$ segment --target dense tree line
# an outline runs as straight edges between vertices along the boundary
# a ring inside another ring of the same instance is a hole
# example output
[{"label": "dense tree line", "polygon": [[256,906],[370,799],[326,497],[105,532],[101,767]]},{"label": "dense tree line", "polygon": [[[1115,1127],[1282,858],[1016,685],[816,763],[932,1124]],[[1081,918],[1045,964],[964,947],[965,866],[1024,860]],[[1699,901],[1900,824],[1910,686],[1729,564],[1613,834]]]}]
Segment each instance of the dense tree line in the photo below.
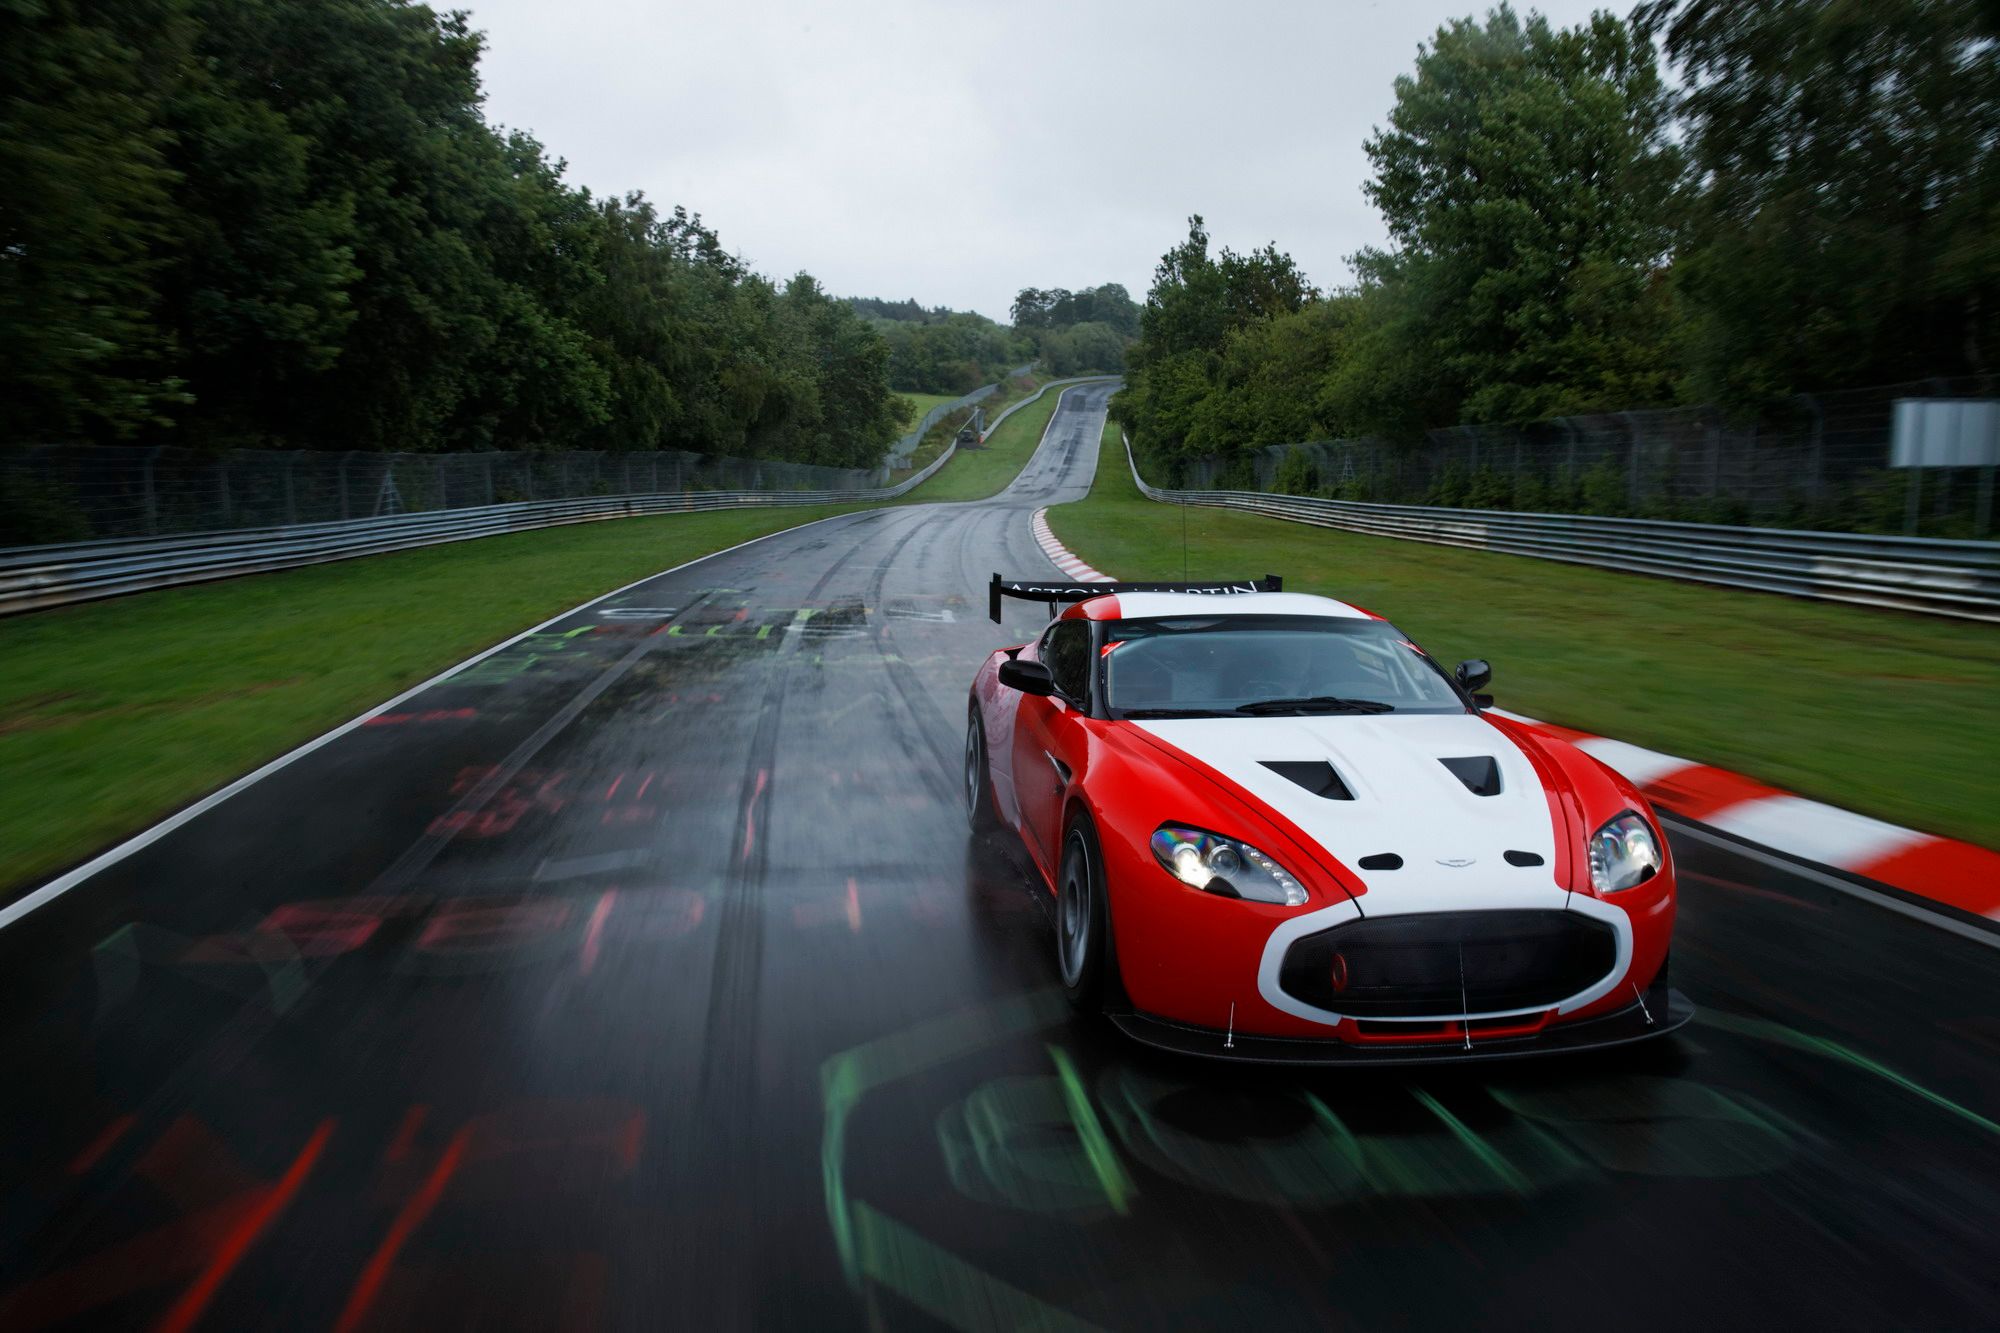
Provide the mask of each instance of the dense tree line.
[{"label": "dense tree line", "polygon": [[1031,338],[1038,358],[1049,371],[1061,377],[1094,372],[1114,373],[1124,370],[1126,348],[1138,333],[1140,308],[1121,284],[1111,283],[1083,290],[1023,288],[1011,308],[1016,329]]},{"label": "dense tree line", "polygon": [[0,0],[0,443],[103,441],[345,449],[668,448],[872,466],[900,425],[903,403],[888,390],[889,349],[862,318],[803,273],[780,285],[747,271],[695,214],[659,211],[640,195],[600,199],[563,181],[563,166],[527,135],[491,127],[480,112],[480,38],[464,17],[397,0]]},{"label": "dense tree line", "polygon": [[[1751,419],[1800,392],[1991,371],[2000,307],[2000,23],[1978,0],[1888,0],[1863,7],[1802,0],[1656,0],[1625,21],[1606,13],[1569,30],[1502,8],[1443,26],[1396,85],[1392,112],[1365,146],[1374,170],[1365,190],[1384,218],[1391,245],[1355,255],[1353,285],[1321,293],[1274,244],[1247,255],[1212,250],[1201,217],[1156,269],[1117,408],[1143,449],[1165,462],[1281,441],[1366,436],[1408,441],[1439,427],[1703,401]],[[1680,77],[1666,83],[1662,55]]]},{"label": "dense tree line", "polygon": [[870,322],[889,347],[888,375],[892,384],[901,391],[958,395],[998,380],[1008,371],[1034,358],[1033,344],[1009,329],[977,313],[954,311],[944,307],[924,308],[913,299],[898,302],[871,298],[850,298],[850,305]]}]

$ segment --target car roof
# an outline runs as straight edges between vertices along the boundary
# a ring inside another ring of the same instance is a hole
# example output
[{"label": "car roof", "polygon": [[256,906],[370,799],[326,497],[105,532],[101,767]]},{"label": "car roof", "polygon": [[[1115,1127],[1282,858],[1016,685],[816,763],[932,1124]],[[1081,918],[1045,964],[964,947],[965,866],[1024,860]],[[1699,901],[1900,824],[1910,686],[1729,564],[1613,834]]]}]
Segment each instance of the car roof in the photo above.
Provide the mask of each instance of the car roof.
[{"label": "car roof", "polygon": [[1348,603],[1316,595],[1284,592],[1270,593],[1213,594],[1134,592],[1091,598],[1071,605],[1062,613],[1065,618],[1108,620],[1172,617],[1182,615],[1270,615],[1381,619],[1371,612]]}]

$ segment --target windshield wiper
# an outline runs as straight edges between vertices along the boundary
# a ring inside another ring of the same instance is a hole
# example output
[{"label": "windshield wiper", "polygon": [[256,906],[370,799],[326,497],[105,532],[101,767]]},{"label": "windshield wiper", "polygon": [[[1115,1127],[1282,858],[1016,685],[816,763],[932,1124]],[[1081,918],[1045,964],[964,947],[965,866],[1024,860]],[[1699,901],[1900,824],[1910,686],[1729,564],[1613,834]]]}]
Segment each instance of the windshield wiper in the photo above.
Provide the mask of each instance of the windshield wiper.
[{"label": "windshield wiper", "polygon": [[1193,708],[1154,707],[1150,708],[1121,709],[1118,715],[1124,719],[1153,719],[1215,717],[1228,715],[1215,709]]},{"label": "windshield wiper", "polygon": [[1332,713],[1377,714],[1395,711],[1395,705],[1377,700],[1328,696],[1304,696],[1306,697],[1268,699],[1238,706],[1233,710],[1239,714],[1260,715],[1295,713]]}]

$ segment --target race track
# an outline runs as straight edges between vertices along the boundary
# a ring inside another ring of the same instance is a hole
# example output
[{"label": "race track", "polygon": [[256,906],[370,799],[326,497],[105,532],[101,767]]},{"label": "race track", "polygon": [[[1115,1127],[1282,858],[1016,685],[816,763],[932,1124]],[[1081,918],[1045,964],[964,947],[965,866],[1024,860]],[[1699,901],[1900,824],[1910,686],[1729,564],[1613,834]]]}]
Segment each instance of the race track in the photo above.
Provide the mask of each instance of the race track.
[{"label": "race track", "polygon": [[1707,841],[1677,840],[1683,894],[1673,979],[1701,1011],[1684,1035],[1623,1053],[1455,1072],[1267,1073],[1160,1058],[1065,1014],[1045,907],[1009,846],[969,841],[958,790],[967,683],[989,648],[1029,637],[1046,612],[1015,605],[1003,629],[984,619],[991,572],[1053,576],[1029,529],[1034,508],[1083,496],[1093,472],[1107,387],[1069,390],[1037,457],[1007,494],[983,503],[876,509],[803,527],[645,582],[563,618],[292,763],[0,931],[6,1086],[0,1116],[0,1328],[1291,1328],[1992,1327],[2000,1293],[2000,951]]}]

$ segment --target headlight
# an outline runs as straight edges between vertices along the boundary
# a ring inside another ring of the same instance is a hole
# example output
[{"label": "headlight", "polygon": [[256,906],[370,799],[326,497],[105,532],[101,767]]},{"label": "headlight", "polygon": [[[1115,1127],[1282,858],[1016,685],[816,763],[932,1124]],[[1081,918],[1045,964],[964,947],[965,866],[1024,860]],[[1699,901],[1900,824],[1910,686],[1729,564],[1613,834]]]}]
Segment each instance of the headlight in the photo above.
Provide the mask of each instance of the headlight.
[{"label": "headlight", "polygon": [[1587,847],[1592,883],[1599,893],[1612,893],[1632,888],[1652,878],[1664,864],[1660,848],[1649,824],[1638,813],[1626,812],[1608,821],[1593,834]]},{"label": "headlight", "polygon": [[1265,854],[1247,844],[1194,828],[1167,824],[1156,831],[1149,845],[1162,866],[1182,882],[1195,889],[1227,897],[1292,906],[1304,905],[1308,894],[1297,880]]}]

